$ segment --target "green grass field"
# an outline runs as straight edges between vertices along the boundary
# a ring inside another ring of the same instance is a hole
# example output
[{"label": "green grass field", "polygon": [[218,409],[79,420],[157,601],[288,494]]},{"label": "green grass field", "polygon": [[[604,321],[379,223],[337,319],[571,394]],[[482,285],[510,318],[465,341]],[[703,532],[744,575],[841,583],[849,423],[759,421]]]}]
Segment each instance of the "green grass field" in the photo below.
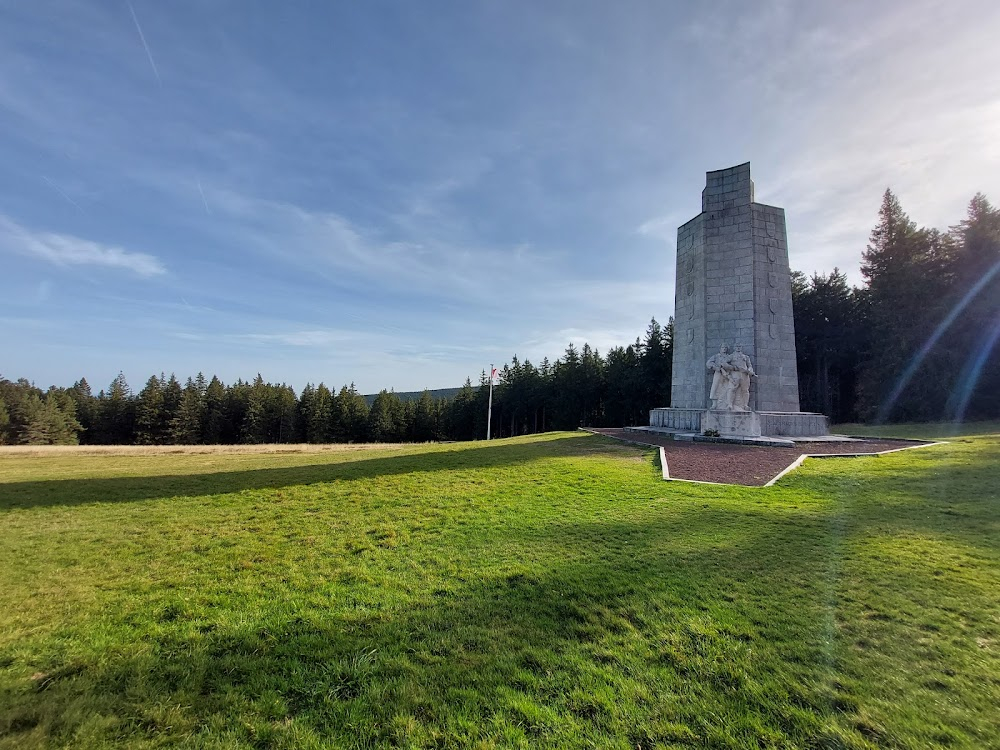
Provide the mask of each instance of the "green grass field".
[{"label": "green grass field", "polygon": [[315,453],[84,455],[70,451],[38,455],[0,454],[0,748],[79,747],[307,748],[330,747],[871,748],[1000,748],[1000,434],[987,434],[876,458],[811,460],[770,489],[662,482],[654,452],[583,433],[560,433],[492,442]]}]

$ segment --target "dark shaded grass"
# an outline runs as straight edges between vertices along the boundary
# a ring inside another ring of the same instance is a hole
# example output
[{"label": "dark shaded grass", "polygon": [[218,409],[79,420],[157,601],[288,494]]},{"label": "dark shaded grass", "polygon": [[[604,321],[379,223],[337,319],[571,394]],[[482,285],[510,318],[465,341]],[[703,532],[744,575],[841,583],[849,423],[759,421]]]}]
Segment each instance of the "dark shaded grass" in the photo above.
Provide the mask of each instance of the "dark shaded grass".
[{"label": "dark shaded grass", "polygon": [[[119,476],[11,481],[0,484],[0,509],[99,502],[130,502],[170,497],[227,494],[252,490],[263,490],[336,481],[513,466],[552,456],[589,456],[595,449],[593,443],[577,440],[554,443],[535,440],[518,442],[504,441],[407,447],[390,452],[375,447],[368,453],[360,451],[342,454],[294,454],[278,457],[273,454],[249,454],[236,461],[232,455],[195,455],[183,456],[196,471],[174,474],[160,472],[182,460],[180,455],[125,457],[87,456],[86,465],[147,465],[153,471],[135,476]],[[64,455],[50,457],[0,458],[9,464],[32,462],[40,466],[57,466],[73,459]],[[206,466],[218,468],[235,463],[253,466],[245,470],[199,471]],[[318,463],[273,467],[282,458],[298,462],[328,459]]]},{"label": "dark shaded grass", "polygon": [[[997,659],[997,518],[989,467],[996,466],[998,443],[991,439],[873,459],[825,460],[769,489],[681,486],[659,482],[649,453],[582,436],[553,436],[468,451],[425,449],[418,455],[275,467],[268,456],[254,470],[171,475],[170,482],[208,482],[203,492],[155,493],[156,480],[137,476],[16,482],[5,517],[0,629],[0,746],[383,747],[995,747],[1000,669]],[[59,489],[40,505],[23,497],[53,483]],[[125,502],[145,486],[145,502]]]}]

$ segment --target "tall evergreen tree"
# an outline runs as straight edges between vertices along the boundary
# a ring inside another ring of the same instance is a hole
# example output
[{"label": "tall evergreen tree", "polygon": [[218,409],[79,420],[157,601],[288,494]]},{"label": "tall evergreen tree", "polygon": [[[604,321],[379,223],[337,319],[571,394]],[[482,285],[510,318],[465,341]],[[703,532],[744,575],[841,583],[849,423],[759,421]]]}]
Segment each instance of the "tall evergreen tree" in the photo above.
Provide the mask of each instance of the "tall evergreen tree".
[{"label": "tall evergreen tree", "polygon": [[836,268],[828,275],[814,274],[809,280],[801,273],[794,273],[792,287],[800,403],[803,410],[824,413],[835,422],[845,422],[856,418],[855,403],[855,375],[865,334],[858,311],[858,296],[848,285],[846,276]]},{"label": "tall evergreen tree", "polygon": [[341,420],[338,427],[342,432],[335,438],[346,442],[363,442],[367,439],[368,419],[369,407],[363,396],[357,390],[353,382],[349,387],[344,385],[337,396],[336,411]]},{"label": "tall evergreen tree", "polygon": [[982,193],[978,193],[970,202],[965,219],[952,229],[950,234],[955,244],[955,284],[948,301],[949,314],[956,318],[947,335],[956,347],[957,382],[951,392],[947,408],[948,416],[955,419],[984,419],[1000,415],[1000,356],[995,355],[1000,337],[1000,209],[994,208]]},{"label": "tall evergreen tree", "polygon": [[447,433],[453,440],[471,440],[476,439],[476,423],[474,413],[476,396],[470,380],[468,377],[465,382],[451,402],[448,408]]},{"label": "tall evergreen tree", "polygon": [[399,409],[398,407],[399,397],[383,389],[376,396],[371,406],[368,416],[368,438],[373,442],[397,442],[400,438],[400,426],[397,421]]},{"label": "tall evergreen tree", "polygon": [[269,400],[270,422],[271,426],[268,437],[269,442],[284,443],[292,443],[296,441],[298,434],[296,423],[297,400],[293,389],[285,384],[271,387],[271,396]]},{"label": "tall evergreen tree", "polygon": [[172,442],[173,428],[178,416],[183,395],[183,389],[180,382],[174,373],[165,381],[161,372],[161,386],[163,394],[163,404],[161,414],[160,432],[162,436],[162,442],[167,443]]},{"label": "tall evergreen tree", "polygon": [[307,384],[300,395],[299,404],[299,420],[300,434],[304,442],[313,443],[328,443],[332,438],[334,397],[324,383],[320,383],[317,387]]},{"label": "tall evergreen tree", "polygon": [[412,439],[418,442],[434,441],[440,438],[438,409],[428,390],[425,389],[416,403],[412,429]]},{"label": "tall evergreen tree", "polygon": [[77,419],[81,426],[80,443],[93,443],[96,438],[95,432],[97,427],[98,407],[97,401],[86,378],[80,378],[70,389],[70,393],[77,405]]},{"label": "tall evergreen tree", "polygon": [[0,396],[0,445],[6,444],[11,442],[9,432],[10,418],[8,408],[1,394]]},{"label": "tall evergreen tree", "polygon": [[644,410],[670,405],[670,392],[672,359],[672,330],[673,322],[671,318],[667,329],[662,328],[655,318],[652,318],[640,350],[640,370],[643,383],[642,391]]},{"label": "tall evergreen tree", "polygon": [[107,393],[100,394],[97,421],[98,442],[105,444],[127,445],[134,443],[134,433],[135,407],[132,395],[124,374],[120,372],[109,386]]},{"label": "tall evergreen tree", "polygon": [[[210,445],[224,443],[234,431],[226,413],[226,389],[220,380],[213,375],[205,390],[205,418],[203,430],[203,442]],[[230,442],[234,441],[230,437]]]},{"label": "tall evergreen tree", "polygon": [[36,391],[27,394],[24,403],[26,410],[24,427],[19,436],[17,442],[28,445],[74,445],[78,443],[78,435],[81,427],[75,418],[75,404],[69,397],[65,397],[54,387],[43,398],[39,398]]},{"label": "tall evergreen tree", "polygon": [[170,426],[171,443],[186,445],[198,444],[202,442],[202,428],[204,417],[203,388],[189,377],[182,392],[180,404]]},{"label": "tall evergreen tree", "polygon": [[943,270],[951,253],[950,240],[934,230],[918,229],[902,209],[898,199],[887,189],[879,213],[879,222],[873,230],[863,259],[862,272],[869,286],[865,296],[870,345],[862,363],[859,387],[859,402],[863,415],[871,418],[909,421],[941,418],[947,391],[954,376],[946,347],[928,348],[929,337],[943,317],[942,304],[947,297],[948,276]]},{"label": "tall evergreen tree", "polygon": [[258,444],[266,442],[267,430],[267,389],[260,372],[248,390],[245,414],[243,420],[240,442],[250,444]]},{"label": "tall evergreen tree", "polygon": [[158,377],[154,375],[149,378],[146,384],[138,395],[135,406],[135,443],[142,445],[155,445],[165,443],[167,436],[164,429],[164,397],[162,376]]}]

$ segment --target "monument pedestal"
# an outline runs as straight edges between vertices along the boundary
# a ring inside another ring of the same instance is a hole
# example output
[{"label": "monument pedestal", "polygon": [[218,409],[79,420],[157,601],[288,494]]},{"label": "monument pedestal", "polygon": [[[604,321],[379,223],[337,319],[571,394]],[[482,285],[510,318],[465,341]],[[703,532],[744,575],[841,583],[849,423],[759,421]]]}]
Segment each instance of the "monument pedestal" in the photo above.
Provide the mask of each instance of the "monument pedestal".
[{"label": "monument pedestal", "polygon": [[[828,419],[819,413],[762,411],[758,412],[735,412],[689,408],[658,408],[650,411],[649,427],[658,432],[702,435],[705,430],[713,429],[724,435],[787,437],[821,437],[829,434]],[[728,415],[742,418],[742,423],[738,421],[726,422],[727,416],[722,416],[723,422],[711,415]],[[739,429],[757,430],[754,434],[738,432]]]},{"label": "monument pedestal", "polygon": [[683,433],[702,433],[701,421],[704,410],[696,408],[659,408],[650,410],[649,426],[666,432]]},{"label": "monument pedestal", "polygon": [[705,410],[702,415],[701,422],[702,434],[713,430],[721,437],[760,437],[762,433],[760,417],[756,412],[750,411]]}]

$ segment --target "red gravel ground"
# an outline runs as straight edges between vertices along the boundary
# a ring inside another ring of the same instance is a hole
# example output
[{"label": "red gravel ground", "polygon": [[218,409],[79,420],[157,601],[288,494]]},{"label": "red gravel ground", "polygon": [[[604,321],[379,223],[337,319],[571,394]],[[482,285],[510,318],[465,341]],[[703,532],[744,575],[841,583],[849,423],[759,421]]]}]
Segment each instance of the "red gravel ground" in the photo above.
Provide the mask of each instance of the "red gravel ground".
[{"label": "red gravel ground", "polygon": [[666,452],[669,478],[750,486],[763,486],[803,454],[842,454],[865,455],[924,444],[920,441],[881,439],[845,442],[802,442],[791,448],[672,440],[668,437],[627,431],[619,428],[594,428],[592,432],[627,442],[653,446],[662,446]]}]

